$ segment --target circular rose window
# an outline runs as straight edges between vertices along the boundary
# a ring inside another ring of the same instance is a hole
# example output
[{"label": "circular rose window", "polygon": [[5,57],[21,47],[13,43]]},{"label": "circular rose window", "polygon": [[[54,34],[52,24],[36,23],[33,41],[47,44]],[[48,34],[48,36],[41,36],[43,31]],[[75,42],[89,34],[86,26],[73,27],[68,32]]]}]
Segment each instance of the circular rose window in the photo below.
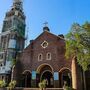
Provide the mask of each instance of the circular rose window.
[{"label": "circular rose window", "polygon": [[40,45],[44,48],[46,48],[48,46],[48,42],[46,41],[45,41]]}]

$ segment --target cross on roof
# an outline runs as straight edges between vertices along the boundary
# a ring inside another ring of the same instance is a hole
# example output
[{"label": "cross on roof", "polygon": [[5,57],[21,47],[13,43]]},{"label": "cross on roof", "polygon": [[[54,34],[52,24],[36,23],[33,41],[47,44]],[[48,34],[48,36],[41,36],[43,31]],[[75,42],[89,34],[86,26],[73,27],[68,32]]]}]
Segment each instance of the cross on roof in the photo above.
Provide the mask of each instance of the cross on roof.
[{"label": "cross on roof", "polygon": [[48,24],[48,22],[43,23],[46,27]]}]

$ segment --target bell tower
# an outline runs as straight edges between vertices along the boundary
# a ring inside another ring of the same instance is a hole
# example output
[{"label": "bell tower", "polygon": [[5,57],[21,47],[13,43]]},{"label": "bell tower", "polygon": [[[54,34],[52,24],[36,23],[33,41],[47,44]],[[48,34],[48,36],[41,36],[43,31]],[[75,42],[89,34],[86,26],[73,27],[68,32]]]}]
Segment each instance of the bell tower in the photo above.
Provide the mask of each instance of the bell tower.
[{"label": "bell tower", "polygon": [[11,69],[13,65],[13,63],[16,59],[17,54],[18,52],[23,50],[24,49],[25,37],[25,28],[26,24],[25,23],[25,18],[26,18],[23,11],[23,4],[22,0],[13,0],[13,4],[10,10],[7,12],[6,13],[3,23],[2,31],[0,35],[0,79],[5,79],[5,77],[9,77],[6,75],[9,75],[10,77],[11,73]]}]

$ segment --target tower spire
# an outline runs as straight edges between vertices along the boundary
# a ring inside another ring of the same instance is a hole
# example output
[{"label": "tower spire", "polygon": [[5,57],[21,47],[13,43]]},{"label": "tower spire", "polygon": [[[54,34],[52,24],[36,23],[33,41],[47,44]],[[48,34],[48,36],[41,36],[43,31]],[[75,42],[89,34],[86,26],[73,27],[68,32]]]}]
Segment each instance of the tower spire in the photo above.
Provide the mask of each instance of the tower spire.
[{"label": "tower spire", "polygon": [[14,3],[18,2],[22,2],[22,0],[15,0],[13,1]]},{"label": "tower spire", "polygon": [[23,4],[22,0],[13,0],[13,7],[16,11],[17,10],[23,11],[23,5],[21,4]]}]

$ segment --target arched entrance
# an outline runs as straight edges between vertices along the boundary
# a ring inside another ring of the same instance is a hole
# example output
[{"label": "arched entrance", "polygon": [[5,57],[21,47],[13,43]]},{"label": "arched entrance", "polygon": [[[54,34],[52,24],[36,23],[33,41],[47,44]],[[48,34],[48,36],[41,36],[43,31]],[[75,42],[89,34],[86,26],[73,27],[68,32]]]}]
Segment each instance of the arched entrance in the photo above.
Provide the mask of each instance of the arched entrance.
[{"label": "arched entrance", "polygon": [[38,72],[40,77],[39,77],[41,82],[42,81],[45,79],[47,80],[47,84],[46,87],[50,88],[54,86],[53,75],[53,70],[51,66],[47,64],[43,64],[39,66],[37,70],[37,72]]},{"label": "arched entrance", "polygon": [[31,73],[29,71],[25,71],[22,75],[22,81],[21,79],[22,85],[20,86],[24,87],[28,87],[27,88],[31,87]]},{"label": "arched entrance", "polygon": [[53,87],[53,76],[51,72],[52,71],[47,70],[43,72],[42,71],[41,78],[40,77],[41,81],[45,79],[47,80],[47,86],[45,87]]},{"label": "arched entrance", "polygon": [[61,71],[59,73],[59,77],[60,87],[61,89],[64,85],[65,84],[70,87],[71,85],[71,80],[72,82],[71,77],[71,73],[69,69],[65,68],[61,69]]}]

